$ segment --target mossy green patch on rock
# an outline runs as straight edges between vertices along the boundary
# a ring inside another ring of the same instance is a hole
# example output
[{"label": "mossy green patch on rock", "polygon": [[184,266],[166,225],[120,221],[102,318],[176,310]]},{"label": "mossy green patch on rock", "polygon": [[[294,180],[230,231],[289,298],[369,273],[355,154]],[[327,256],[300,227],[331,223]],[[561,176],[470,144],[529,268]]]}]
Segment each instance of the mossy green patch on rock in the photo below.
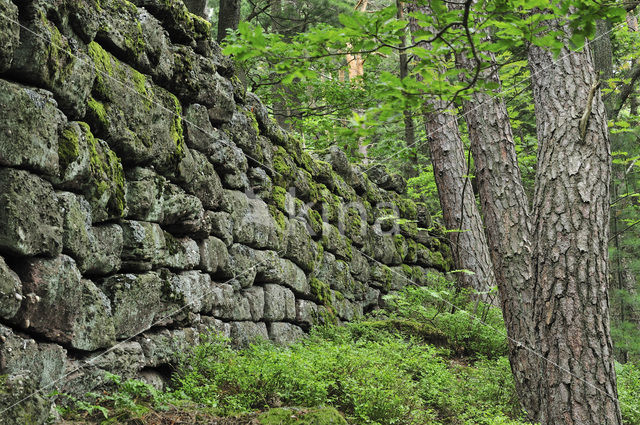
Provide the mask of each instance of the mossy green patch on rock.
[{"label": "mossy green patch on rock", "polygon": [[[83,117],[87,98],[93,85],[95,75],[92,62],[85,53],[86,48],[72,32],[63,30],[64,25],[61,21],[61,12],[53,12],[60,7],[48,2],[39,2],[28,2],[27,10],[20,10],[20,25],[24,28],[20,32],[20,43],[16,47],[12,60],[12,75],[20,77],[20,81],[38,86],[53,92],[60,109],[72,118]],[[3,37],[3,41],[11,43]],[[3,26],[4,31],[9,29]]]},{"label": "mossy green patch on rock", "polygon": [[404,198],[399,196],[395,203],[399,209],[400,217],[411,220],[417,220],[417,207],[415,203],[410,199]]},{"label": "mossy green patch on rock", "polygon": [[328,307],[332,304],[331,290],[329,285],[320,280],[315,277],[311,277],[309,280],[309,284],[311,289],[311,295],[320,303]]},{"label": "mossy green patch on rock", "polygon": [[292,183],[296,173],[296,169],[295,165],[283,147],[278,146],[273,157],[273,166],[275,173],[273,177],[275,183],[280,186],[286,188]]},{"label": "mossy green patch on rock", "polygon": [[72,127],[66,127],[62,132],[58,144],[58,152],[60,172],[64,173],[68,166],[80,156],[79,145],[79,137]]},{"label": "mossy green patch on rock", "polygon": [[306,409],[290,408],[278,408],[272,409],[262,414],[258,418],[258,423],[262,425],[347,425],[346,421],[338,411],[332,407],[321,407],[319,408]]},{"label": "mossy green patch on rock", "polygon": [[417,259],[417,242],[412,239],[406,239],[407,246],[406,253],[404,259],[405,262],[410,263],[415,263]]},{"label": "mossy green patch on rock", "polygon": [[402,235],[398,234],[397,234],[395,235],[394,236],[394,243],[396,250],[398,253],[401,259],[404,260],[406,256],[408,248],[408,246],[406,240]]},{"label": "mossy green patch on rock", "polygon": [[135,90],[140,94],[148,111],[151,107],[152,103],[153,93],[151,89],[147,87],[147,81],[145,76],[141,73],[134,69],[132,69],[131,77],[134,83]]},{"label": "mossy green patch on rock", "polygon": [[89,153],[91,180],[84,190],[94,212],[94,221],[122,217],[126,208],[125,191],[125,179],[121,159],[110,149],[106,143],[94,137],[90,130],[89,125],[83,122],[79,122]]},{"label": "mossy green patch on rock", "polygon": [[287,221],[285,215],[280,211],[273,205],[269,205],[268,207],[270,214],[274,219],[278,226],[281,231],[283,232],[286,230],[287,226]]},{"label": "mossy green patch on rock", "polygon": [[104,129],[108,127],[109,123],[108,116],[105,109],[104,104],[90,96],[88,103],[88,112],[95,122]]},{"label": "mossy green patch on rock", "polygon": [[322,218],[319,212],[315,210],[308,208],[307,213],[308,223],[315,235],[322,235]]},{"label": "mossy green patch on rock", "polygon": [[248,120],[258,136],[260,135],[260,131],[259,124],[255,115],[250,109],[243,108],[242,110],[245,115],[247,116]]},{"label": "mossy green patch on rock", "polygon": [[282,187],[278,186],[274,186],[272,191],[271,198],[275,206],[279,209],[284,212],[286,211],[286,190]]},{"label": "mossy green patch on rock", "polygon": [[93,41],[88,46],[88,54],[94,61],[96,73],[96,85],[95,87],[96,91],[101,97],[108,98],[110,94],[109,86],[106,79],[114,76],[115,71],[114,67],[114,63],[112,63],[111,57],[97,42]]},{"label": "mossy green patch on rock", "polygon": [[172,123],[170,129],[170,133],[176,147],[175,151],[176,163],[180,161],[184,157],[185,153],[185,145],[184,132],[182,124],[182,107],[178,99],[173,95],[169,93],[169,96],[173,102],[174,106]]}]

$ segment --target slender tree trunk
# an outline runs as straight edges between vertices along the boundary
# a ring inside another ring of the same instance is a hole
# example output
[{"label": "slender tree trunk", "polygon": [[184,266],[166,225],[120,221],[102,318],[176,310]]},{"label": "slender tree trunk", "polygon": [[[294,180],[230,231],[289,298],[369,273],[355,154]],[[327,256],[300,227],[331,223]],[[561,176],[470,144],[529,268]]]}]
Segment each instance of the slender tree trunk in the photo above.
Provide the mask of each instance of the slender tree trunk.
[{"label": "slender tree trunk", "polygon": [[[529,54],[539,146],[536,182],[533,204],[534,227],[533,264],[535,269],[534,316],[537,346],[545,360],[541,363],[541,405],[539,421],[546,424],[621,424],[621,418],[618,404],[612,345],[610,337],[608,288],[608,266],[610,150],[605,109],[599,91],[595,89],[596,76],[589,48],[576,53],[564,48],[555,62],[551,52],[536,46],[530,46]],[[584,115],[588,117],[586,133],[582,134],[579,123]],[[593,93],[592,105],[587,105]]]},{"label": "slender tree trunk", "polygon": [[[426,112],[424,116],[436,183],[443,214],[445,225],[451,232],[449,238],[456,268],[470,270],[473,274],[461,273],[458,277],[461,286],[470,288],[480,293],[485,293],[496,284],[482,222],[476,203],[475,197],[468,176],[463,144],[459,134],[456,116],[444,111],[445,102],[433,100],[427,102],[426,108],[438,112]],[[486,295],[480,298],[486,300]]]},{"label": "slender tree trunk", "polygon": [[[446,102],[433,98],[425,101],[424,112],[426,136],[428,140],[436,183],[445,225],[451,232],[449,238],[455,264],[458,269],[469,270],[473,274],[461,273],[457,276],[460,286],[470,288],[481,294],[480,298],[488,302],[492,301],[486,294],[495,284],[495,278],[482,222],[468,175],[463,144],[459,133],[457,119],[455,115],[448,111]],[[414,19],[410,19],[411,32],[420,30]],[[426,7],[413,4],[411,10],[426,11]]]},{"label": "slender tree trunk", "polygon": [[228,28],[234,30],[238,28],[240,18],[241,0],[220,0],[219,8],[217,41],[220,43],[226,36]]},{"label": "slender tree trunk", "polygon": [[[410,153],[409,161],[407,162],[405,172],[407,178],[415,177],[419,175],[418,158],[418,153],[415,141],[415,131],[413,118],[410,110],[405,108],[403,111],[404,132],[405,144],[406,148]],[[399,68],[400,78],[403,79],[408,76],[408,57],[404,49],[406,46],[406,36],[404,33],[400,38],[400,45],[401,49],[399,56]],[[397,16],[399,20],[404,19],[404,4],[399,0],[396,3],[398,9]]]}]

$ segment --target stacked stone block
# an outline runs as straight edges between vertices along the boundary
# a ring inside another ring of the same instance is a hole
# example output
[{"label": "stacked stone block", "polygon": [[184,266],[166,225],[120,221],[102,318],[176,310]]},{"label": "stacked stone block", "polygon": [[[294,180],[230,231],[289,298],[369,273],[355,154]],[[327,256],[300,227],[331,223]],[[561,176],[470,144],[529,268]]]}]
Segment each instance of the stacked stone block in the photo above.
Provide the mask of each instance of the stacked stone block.
[{"label": "stacked stone block", "polygon": [[198,341],[200,332],[214,328],[241,345],[262,337],[285,345],[295,340],[316,323],[349,321],[380,305],[382,295],[412,283],[424,284],[429,273],[446,274],[451,260],[447,247],[439,241],[425,206],[416,204],[404,197],[405,181],[379,167],[367,171],[351,164],[338,148],[311,155],[294,136],[280,129],[256,96],[247,92],[233,72],[233,66],[210,36],[210,24],[187,10],[180,1],[128,0],[0,0],[0,342],[0,406],[15,423],[46,417],[51,402],[40,393],[16,403],[38,388],[47,393],[57,389],[79,395],[104,383],[106,371],[126,376],[152,376]]}]

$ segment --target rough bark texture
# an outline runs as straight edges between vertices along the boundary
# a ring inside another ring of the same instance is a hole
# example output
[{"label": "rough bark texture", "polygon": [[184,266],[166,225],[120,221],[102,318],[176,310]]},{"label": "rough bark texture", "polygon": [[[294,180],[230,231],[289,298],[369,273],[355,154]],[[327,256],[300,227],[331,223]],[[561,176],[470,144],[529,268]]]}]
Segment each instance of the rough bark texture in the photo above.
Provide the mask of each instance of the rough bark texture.
[{"label": "rough bark texture", "polygon": [[[496,284],[482,221],[476,203],[470,180],[466,177],[469,173],[466,163],[463,143],[460,136],[456,116],[447,110],[447,102],[434,98],[425,101],[425,128],[432,160],[435,179],[446,228],[452,231],[449,238],[455,264],[457,268],[472,271],[473,274],[460,273],[457,280],[461,286],[471,288],[482,294],[481,299],[491,302],[491,298],[484,294]],[[428,13],[428,7],[410,4],[408,10]],[[410,19],[410,28],[412,32],[420,30],[415,19]]]},{"label": "rough bark texture", "polygon": [[456,116],[444,111],[446,106],[445,102],[433,100],[428,102],[427,107],[437,111],[425,113],[425,124],[433,165],[435,178],[446,228],[455,231],[450,234],[451,247],[455,263],[458,268],[473,271],[474,274],[461,274],[457,277],[462,285],[484,293],[496,284],[481,218],[477,208],[471,182],[465,177],[468,173],[462,141],[459,134]]},{"label": "rough bark texture", "polygon": [[[578,52],[562,51],[556,63],[549,51],[533,46],[529,52],[539,145],[537,174],[532,213],[528,212],[526,195],[522,186],[513,137],[506,108],[501,98],[477,92],[463,105],[477,173],[478,186],[496,278],[500,291],[504,317],[510,341],[510,359],[519,396],[532,421],[548,424],[619,424],[621,420],[618,405],[608,318],[607,279],[610,155],[605,108],[598,91],[594,94],[585,135],[580,133],[579,124],[597,79],[589,49]],[[477,65],[474,59],[460,55],[456,58],[458,66],[471,70]],[[482,78],[500,83],[495,65],[483,72]],[[598,46],[602,56],[606,56],[607,46]]]},{"label": "rough bark texture", "polygon": [[621,420],[617,397],[616,382],[609,329],[607,245],[608,241],[610,152],[605,110],[599,91],[595,95],[585,137],[580,134],[579,121],[587,107],[586,103],[596,76],[589,48],[577,53],[563,49],[555,62],[552,53],[532,45],[529,54],[539,145],[536,185],[533,203],[534,268],[535,272],[534,313],[536,347],[546,360],[540,364],[542,378],[540,392],[542,402],[539,420],[545,424],[620,424]]},{"label": "rough bark texture", "polygon": [[220,42],[226,37],[227,29],[237,29],[239,23],[240,15],[241,0],[220,0],[220,5],[218,17],[218,28],[217,41]]},{"label": "rough bark texture", "polygon": [[[477,91],[463,105],[464,115],[467,123],[476,172],[476,177],[494,273],[499,290],[503,314],[509,337],[510,360],[520,400],[532,419],[536,417],[540,402],[537,389],[539,384],[539,358],[530,350],[535,344],[533,336],[532,308],[533,304],[531,255],[532,249],[528,203],[521,179],[510,121],[503,99],[490,94]],[[461,55],[457,59],[458,67],[471,70],[476,66],[475,60]],[[494,64],[480,77],[500,84],[497,68]]]}]

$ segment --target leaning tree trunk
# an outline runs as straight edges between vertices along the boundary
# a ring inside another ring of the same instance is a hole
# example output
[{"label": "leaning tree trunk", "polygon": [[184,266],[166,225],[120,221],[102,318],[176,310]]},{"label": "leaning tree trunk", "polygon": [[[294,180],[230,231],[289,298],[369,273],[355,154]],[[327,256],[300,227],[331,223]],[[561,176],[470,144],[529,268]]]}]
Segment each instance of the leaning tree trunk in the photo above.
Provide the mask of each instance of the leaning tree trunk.
[{"label": "leaning tree trunk", "polygon": [[539,420],[544,424],[621,424],[621,418],[618,404],[612,345],[609,332],[608,277],[608,246],[610,151],[605,109],[595,82],[596,76],[588,47],[577,53],[564,48],[556,61],[548,50],[532,45],[529,52],[539,148],[533,208],[533,256],[535,275],[534,309],[535,337],[540,343],[537,348],[542,356],[540,396],[542,401]]},{"label": "leaning tree trunk", "polygon": [[[446,228],[450,230],[449,238],[456,267],[474,272],[473,274],[461,273],[458,278],[461,285],[473,289],[482,294],[486,294],[496,284],[482,222],[478,209],[466,166],[463,144],[458,129],[456,116],[445,111],[446,105],[444,101],[433,100],[426,103],[427,111],[424,115],[426,131],[430,149],[435,179]],[[488,295],[483,295],[480,298],[489,301]]]},{"label": "leaning tree trunk", "polygon": [[[448,111],[446,102],[435,98],[425,100],[424,113],[426,136],[429,144],[435,179],[446,228],[451,231],[449,239],[455,264],[458,269],[471,271],[471,274],[461,273],[458,277],[458,281],[461,286],[470,288],[481,294],[479,298],[488,302],[492,302],[489,291],[495,284],[495,278],[480,214],[477,207],[466,164],[463,143],[459,133],[456,115]],[[428,7],[410,4],[408,10],[428,13]],[[415,19],[410,18],[410,30],[414,32],[421,30]]]},{"label": "leaning tree trunk", "polygon": [[[532,420],[537,417],[540,404],[538,389],[539,383],[539,358],[530,349],[535,346],[532,317],[533,306],[531,257],[532,251],[528,202],[522,183],[516,155],[515,144],[508,113],[503,98],[476,90],[463,105],[463,112],[467,123],[476,172],[476,176],[492,263],[499,291],[504,319],[509,338],[509,356],[517,392],[522,404]],[[485,80],[500,84],[497,67],[491,53],[491,66],[480,75]],[[456,61],[458,66],[471,72],[479,65],[473,58],[458,54]]]}]

